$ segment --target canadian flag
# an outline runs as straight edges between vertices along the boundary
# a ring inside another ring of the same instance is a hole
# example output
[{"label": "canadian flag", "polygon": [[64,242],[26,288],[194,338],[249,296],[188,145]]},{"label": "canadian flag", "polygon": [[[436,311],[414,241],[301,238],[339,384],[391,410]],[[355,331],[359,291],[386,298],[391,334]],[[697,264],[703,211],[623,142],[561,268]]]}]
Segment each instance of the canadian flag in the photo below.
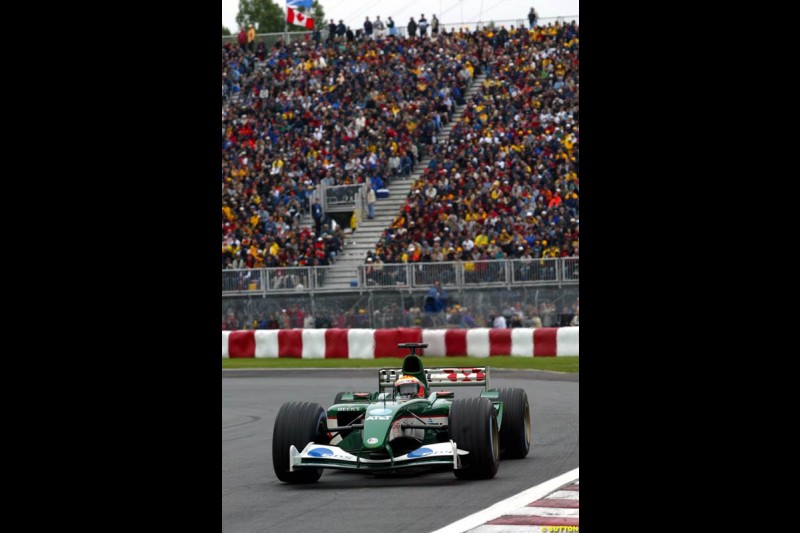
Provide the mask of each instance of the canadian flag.
[{"label": "canadian flag", "polygon": [[297,25],[302,25],[309,29],[314,29],[314,19],[306,17],[302,12],[296,11],[290,7],[287,7],[287,23]]}]

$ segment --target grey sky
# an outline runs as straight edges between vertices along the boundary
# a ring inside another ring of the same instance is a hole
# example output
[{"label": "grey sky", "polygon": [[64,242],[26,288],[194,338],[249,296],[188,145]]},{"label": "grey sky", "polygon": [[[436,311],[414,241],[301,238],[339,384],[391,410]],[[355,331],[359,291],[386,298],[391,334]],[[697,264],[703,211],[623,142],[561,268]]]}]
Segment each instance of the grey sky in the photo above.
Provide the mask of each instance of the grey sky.
[{"label": "grey sky", "polygon": [[[333,19],[337,22],[341,19],[355,30],[361,28],[367,15],[373,22],[378,14],[384,22],[390,15],[398,26],[405,26],[412,15],[418,22],[420,14],[424,13],[428,21],[435,12],[441,24],[455,24],[477,22],[502,21],[507,26],[518,20],[526,20],[531,6],[535,7],[541,18],[574,15],[579,15],[579,0],[402,0],[398,1],[376,0],[321,0],[321,4],[325,11],[327,20]],[[235,18],[238,11],[239,0],[222,0],[222,24],[233,32],[238,30]],[[272,0],[280,6],[285,7],[286,0]]]}]

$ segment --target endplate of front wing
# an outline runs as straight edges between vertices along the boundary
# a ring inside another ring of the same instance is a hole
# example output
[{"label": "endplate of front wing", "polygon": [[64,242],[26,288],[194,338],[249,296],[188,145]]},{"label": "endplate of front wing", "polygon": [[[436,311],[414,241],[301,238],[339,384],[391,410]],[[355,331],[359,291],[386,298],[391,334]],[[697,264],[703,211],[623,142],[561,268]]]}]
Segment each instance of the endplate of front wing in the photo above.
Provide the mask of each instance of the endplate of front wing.
[{"label": "endplate of front wing", "polygon": [[406,454],[390,459],[372,459],[360,458],[336,446],[324,445],[309,443],[301,452],[294,446],[290,446],[290,471],[300,468],[325,468],[345,470],[372,471],[392,470],[410,467],[415,467],[431,465],[449,465],[456,469],[462,468],[460,456],[470,453],[465,450],[458,449],[456,443],[451,440],[446,442],[424,445]]}]

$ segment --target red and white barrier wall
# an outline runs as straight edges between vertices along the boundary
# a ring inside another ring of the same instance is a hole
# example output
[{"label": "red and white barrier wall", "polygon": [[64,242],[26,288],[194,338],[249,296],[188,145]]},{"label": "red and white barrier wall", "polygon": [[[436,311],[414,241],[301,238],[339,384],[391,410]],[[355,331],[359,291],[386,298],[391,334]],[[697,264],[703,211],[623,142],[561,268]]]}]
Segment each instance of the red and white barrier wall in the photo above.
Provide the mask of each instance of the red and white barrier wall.
[{"label": "red and white barrier wall", "polygon": [[471,329],[432,329],[410,328],[380,329],[306,329],[222,331],[222,358],[286,358],[325,359],[335,358],[368,359],[390,357],[403,357],[409,353],[408,349],[397,348],[397,343],[418,342],[427,343],[428,347],[420,352],[429,357],[464,356],[482,357],[499,356],[535,357],[542,356],[579,356],[579,327],[557,328],[524,328],[502,329],[477,328]]}]

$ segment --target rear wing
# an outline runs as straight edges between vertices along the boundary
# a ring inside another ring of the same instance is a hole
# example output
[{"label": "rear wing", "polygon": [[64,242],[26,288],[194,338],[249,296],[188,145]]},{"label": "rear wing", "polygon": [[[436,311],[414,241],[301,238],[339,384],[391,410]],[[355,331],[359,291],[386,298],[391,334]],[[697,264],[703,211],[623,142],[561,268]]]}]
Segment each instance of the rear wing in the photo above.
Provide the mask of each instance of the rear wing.
[{"label": "rear wing", "polygon": [[[459,386],[482,386],[488,389],[489,377],[489,367],[443,367],[441,368],[428,368],[424,369],[425,377],[429,387],[441,388]],[[379,390],[391,387],[398,378],[404,374],[402,368],[381,368],[379,371]]]}]

